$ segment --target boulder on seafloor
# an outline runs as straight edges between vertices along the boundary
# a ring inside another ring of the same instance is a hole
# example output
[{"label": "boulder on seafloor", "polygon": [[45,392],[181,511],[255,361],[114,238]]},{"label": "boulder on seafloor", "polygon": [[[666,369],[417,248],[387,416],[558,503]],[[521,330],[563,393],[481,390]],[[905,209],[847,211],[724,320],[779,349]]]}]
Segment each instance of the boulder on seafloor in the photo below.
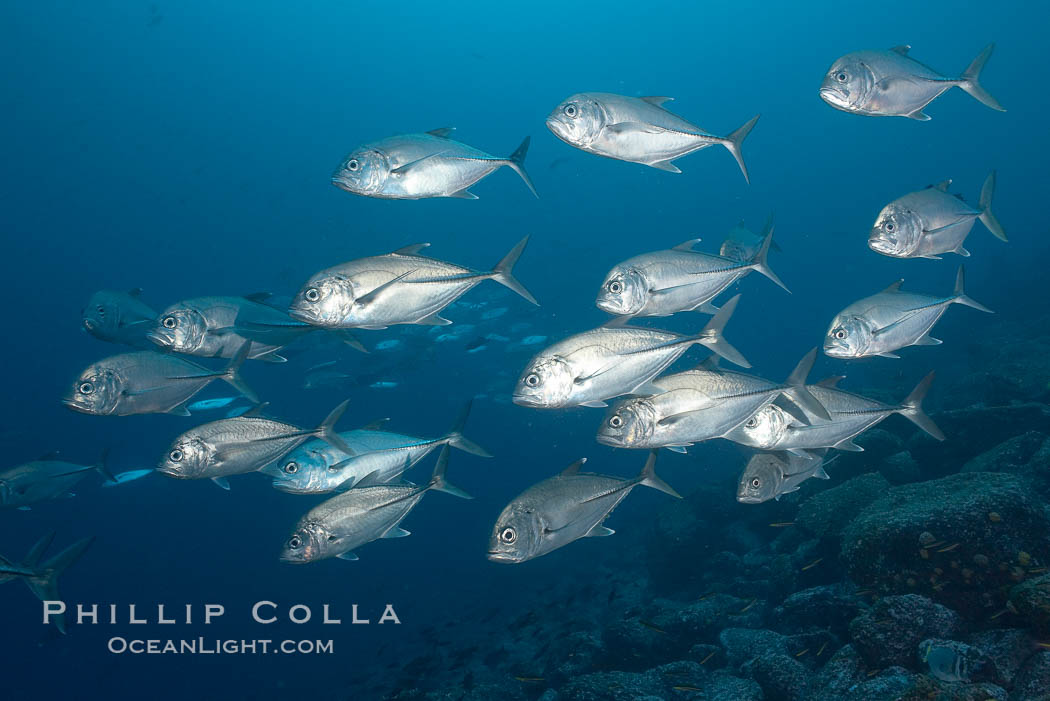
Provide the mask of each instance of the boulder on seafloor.
[{"label": "boulder on seafloor", "polygon": [[764,701],[764,696],[761,687],[753,680],[736,677],[722,670],[718,670],[712,674],[704,686],[702,695],[698,697],[704,701]]},{"label": "boulder on seafloor", "polygon": [[1011,693],[1010,701],[1050,701],[1050,650],[1043,650],[1033,655],[1017,673]]},{"label": "boulder on seafloor", "polygon": [[846,645],[836,652],[812,679],[805,697],[807,701],[837,701],[848,698],[857,698],[851,696],[850,690],[867,678],[867,672],[863,660],[852,645]]},{"label": "boulder on seafloor", "polygon": [[1006,588],[1029,576],[1018,564],[1019,557],[1031,563],[1045,563],[1050,557],[1050,509],[1033,495],[1023,480],[1014,475],[990,473],[962,473],[936,480],[893,487],[859,513],[843,531],[841,557],[851,578],[861,585],[895,593],[913,592],[932,597],[974,618],[988,617],[1003,609]]},{"label": "boulder on seafloor", "polygon": [[719,642],[726,651],[727,663],[730,668],[734,669],[746,662],[762,654],[782,654],[787,655],[797,651],[790,650],[787,637],[774,631],[762,629],[726,628],[719,635]]},{"label": "boulder on seafloor", "polygon": [[1010,603],[1020,620],[1038,634],[1050,636],[1050,574],[1045,574],[1037,578],[1030,579],[1015,586],[1010,592],[1009,599]]},{"label": "boulder on seafloor", "polygon": [[1018,672],[1025,663],[1038,649],[1034,640],[1026,631],[1015,629],[994,629],[975,633],[965,638],[966,642],[980,650],[991,659],[996,669],[996,676],[1007,689],[1011,687]]},{"label": "boulder on seafloor", "polygon": [[838,537],[845,526],[865,507],[884,494],[890,486],[886,479],[875,472],[858,476],[840,485],[814,495],[801,504],[796,519],[796,524],[807,532],[818,538],[833,539]]},{"label": "boulder on seafloor", "polygon": [[[717,643],[720,631],[729,626],[741,628],[753,628],[761,626],[768,610],[766,602],[759,600],[747,600],[724,594],[712,594],[698,601],[682,604],[661,599],[654,600],[652,621],[665,635],[675,649],[688,650],[694,643]],[[654,611],[658,605],[660,610]]]},{"label": "boulder on seafloor", "polygon": [[602,632],[602,667],[636,671],[647,669],[676,657],[678,643],[663,630],[638,617],[616,622],[604,628]]},{"label": "boulder on seafloor", "polygon": [[742,673],[756,681],[761,688],[767,701],[794,701],[801,698],[803,692],[808,685],[811,673],[804,665],[792,656],[781,654],[762,654],[746,663],[741,668]]},{"label": "boulder on seafloor", "polygon": [[790,594],[773,610],[773,620],[777,629],[787,633],[797,633],[817,627],[828,629],[837,636],[844,637],[848,629],[849,623],[865,606],[861,598],[850,592],[851,586],[840,583],[814,587]]},{"label": "boulder on seafloor", "polygon": [[935,681],[924,675],[916,674],[902,667],[895,666],[882,670],[850,688],[847,695],[839,699],[855,699],[859,701],[927,701],[936,697],[937,685]]},{"label": "boulder on seafloor", "polygon": [[[559,689],[558,701],[662,701],[673,698],[695,698],[690,695],[683,696],[673,688],[702,689],[709,683],[707,672],[699,665],[689,661],[680,661],[638,673],[617,671],[592,673],[572,679]],[[696,698],[707,698],[696,691]]]},{"label": "boulder on seafloor", "polygon": [[919,667],[918,646],[921,641],[930,638],[952,638],[962,630],[962,621],[955,612],[922,596],[914,595],[901,595],[882,598],[852,621],[849,628],[853,646],[870,668],[878,669],[892,666]]},{"label": "boulder on seafloor", "polygon": [[921,477],[921,468],[908,451],[900,451],[885,458],[879,465],[879,472],[892,484],[903,484],[918,481]]},{"label": "boulder on seafloor", "polygon": [[1002,472],[1022,475],[1035,490],[1046,496],[1050,495],[1050,436],[1038,431],[1030,431],[1009,439],[987,451],[969,460],[962,468],[962,472]]},{"label": "boulder on seafloor", "polygon": [[595,670],[599,661],[605,655],[601,641],[591,633],[582,631],[575,631],[563,636],[558,636],[552,639],[546,656],[547,664],[544,676],[554,685],[562,684],[569,679]]}]

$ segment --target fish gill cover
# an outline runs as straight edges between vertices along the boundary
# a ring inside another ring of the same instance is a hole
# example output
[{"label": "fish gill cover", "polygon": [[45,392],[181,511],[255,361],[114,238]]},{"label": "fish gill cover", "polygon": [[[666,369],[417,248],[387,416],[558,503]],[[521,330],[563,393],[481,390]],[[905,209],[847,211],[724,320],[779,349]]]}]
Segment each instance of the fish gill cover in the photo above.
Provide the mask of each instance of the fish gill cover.
[{"label": "fish gill cover", "polygon": [[460,4],[157,2],[19,4],[8,7],[2,27],[5,158],[3,277],[8,302],[0,480],[0,602],[5,698],[315,698],[488,700],[1050,698],[1050,311],[1046,304],[1045,185],[1047,93],[1040,85],[1047,8],[1029,3],[607,3]]}]

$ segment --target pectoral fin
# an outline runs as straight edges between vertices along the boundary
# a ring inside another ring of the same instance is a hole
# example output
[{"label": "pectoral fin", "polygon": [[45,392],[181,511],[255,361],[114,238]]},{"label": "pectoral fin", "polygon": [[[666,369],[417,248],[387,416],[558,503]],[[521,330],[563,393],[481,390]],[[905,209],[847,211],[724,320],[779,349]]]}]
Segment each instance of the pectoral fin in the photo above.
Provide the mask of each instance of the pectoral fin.
[{"label": "pectoral fin", "polygon": [[588,531],[583,537],[605,537],[613,535],[615,531],[600,524],[597,524]]},{"label": "pectoral fin", "polygon": [[382,538],[386,539],[391,538],[399,538],[409,536],[410,532],[402,528],[398,527],[394,527],[389,530],[383,534]]},{"label": "pectoral fin", "polygon": [[230,486],[228,480],[224,477],[215,477],[210,479],[217,485],[226,491],[230,491]]},{"label": "pectoral fin", "polygon": [[440,152],[438,153],[430,154],[421,158],[412,161],[390,171],[390,174],[396,177],[401,177],[410,172],[421,163],[429,159],[442,155],[445,152]]}]

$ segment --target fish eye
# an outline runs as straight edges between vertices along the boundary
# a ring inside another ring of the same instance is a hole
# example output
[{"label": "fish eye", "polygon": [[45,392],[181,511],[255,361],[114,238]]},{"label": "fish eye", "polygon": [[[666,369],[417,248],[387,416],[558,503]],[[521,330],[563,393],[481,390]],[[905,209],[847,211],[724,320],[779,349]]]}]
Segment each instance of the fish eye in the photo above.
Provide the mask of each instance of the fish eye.
[{"label": "fish eye", "polygon": [[838,82],[843,83],[847,81],[848,76],[846,72],[843,71],[838,73],[835,77]]},{"label": "fish eye", "polygon": [[356,159],[350,159],[347,163],[347,168],[351,171],[357,171],[360,167],[360,162]]},{"label": "fish eye", "polygon": [[610,282],[608,286],[609,291],[614,294],[618,294],[622,292],[624,288],[623,282],[615,280]]},{"label": "fish eye", "polygon": [[177,463],[183,460],[184,454],[182,450],[178,449],[173,449],[169,454],[169,458],[171,462]]},{"label": "fish eye", "polygon": [[540,382],[540,377],[534,373],[529,375],[525,379],[525,384],[531,387],[536,387]]},{"label": "fish eye", "polygon": [[515,542],[517,537],[516,531],[510,527],[506,527],[500,534],[500,539],[503,543],[507,544],[511,544]]},{"label": "fish eye", "polygon": [[888,232],[893,232],[896,228],[894,223],[892,222],[886,222],[884,226],[885,230]]},{"label": "fish eye", "polygon": [[162,321],[162,325],[166,328],[170,329],[174,329],[177,325],[177,319],[173,316],[166,316]]},{"label": "fish eye", "polygon": [[751,484],[752,488],[758,489],[761,485],[761,480],[757,477],[752,479]]},{"label": "fish eye", "polygon": [[317,302],[320,297],[319,291],[315,288],[309,288],[304,295],[307,301],[313,302]]},{"label": "fish eye", "polygon": [[299,549],[302,545],[302,538],[298,535],[293,535],[289,540],[288,544],[291,549]]},{"label": "fish eye", "polygon": [[287,474],[294,474],[298,472],[299,468],[298,464],[294,460],[285,465],[284,470]]},{"label": "fish eye", "polygon": [[92,394],[94,390],[94,385],[90,382],[83,382],[78,386],[78,391],[83,394]]},{"label": "fish eye", "polygon": [[571,118],[575,118],[578,113],[578,109],[575,104],[570,104],[565,106],[564,111],[565,115]]},{"label": "fish eye", "polygon": [[846,338],[848,334],[844,328],[840,328],[835,330],[833,335],[837,339],[842,340]]},{"label": "fish eye", "polygon": [[757,417],[753,416],[745,423],[746,428],[753,429],[757,427],[758,421]]},{"label": "fish eye", "polygon": [[100,306],[99,305],[96,310],[99,316],[105,316],[105,311],[104,307]]},{"label": "fish eye", "polygon": [[613,428],[619,428],[623,426],[623,419],[618,415],[613,415],[609,420],[609,425]]}]

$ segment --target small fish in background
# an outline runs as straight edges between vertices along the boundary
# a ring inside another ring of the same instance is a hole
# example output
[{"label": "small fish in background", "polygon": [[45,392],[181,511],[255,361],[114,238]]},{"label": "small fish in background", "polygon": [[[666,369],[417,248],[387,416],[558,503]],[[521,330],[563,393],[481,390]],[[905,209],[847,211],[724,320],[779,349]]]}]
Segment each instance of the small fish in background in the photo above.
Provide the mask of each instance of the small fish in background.
[{"label": "small fish in background", "polygon": [[994,44],[988,44],[957,80],[948,78],[911,57],[909,53],[911,47],[907,45],[896,46],[888,50],[869,50],[846,54],[835,61],[824,78],[820,90],[820,97],[827,103],[838,110],[868,116],[899,116],[921,121],[931,120],[923,111],[928,104],[952,87],[959,87],[990,108],[1000,111],[1006,111],[980,84],[980,74],[994,49]]},{"label": "small fish in background", "polygon": [[36,460],[0,472],[0,506],[22,510],[29,510],[32,505],[49,500],[74,497],[72,488],[87,476],[90,472],[98,472],[106,481],[115,480],[107,467],[108,449],[103,452],[98,462],[93,465],[80,465],[58,460],[59,453],[53,452],[45,455]]},{"label": "small fish in background", "polygon": [[498,318],[506,314],[509,310],[506,306],[493,309],[487,310],[482,313],[480,318],[483,320],[490,320]]},{"label": "small fish in background", "polygon": [[895,200],[882,209],[869,236],[869,247],[874,251],[890,257],[940,259],[940,254],[953,253],[966,257],[971,254],[962,246],[978,218],[990,232],[1002,241],[1008,241],[1005,232],[991,209],[997,175],[994,171],[987,176],[981,191],[978,208],[973,208],[959,197],[948,193],[951,180],[906,195]]},{"label": "small fish in background", "polygon": [[369,476],[350,489],[316,506],[300,519],[292,535],[286,542],[278,558],[284,563],[303,564],[330,558],[358,560],[353,550],[377,539],[406,537],[411,533],[398,525],[416,506],[429,490],[442,491],[464,499],[472,499],[470,495],[449,483],[445,477],[450,447],[446,444],[441,450],[431,480],[422,487],[410,484],[374,484]]},{"label": "small fish in background", "polygon": [[403,342],[398,339],[388,339],[378,343],[373,347],[377,350],[382,351],[394,350],[403,346]]},{"label": "small fish in background", "polygon": [[811,477],[824,480],[830,479],[823,467],[825,463],[822,457],[804,457],[788,454],[786,461],[772,454],[757,454],[750,459],[739,481],[737,492],[737,501],[746,504],[758,504],[774,499],[779,500],[781,496],[798,490],[802,482]]},{"label": "small fish in background", "polygon": [[468,188],[505,165],[515,171],[534,195],[539,197],[524,167],[524,162],[531,138],[527,136],[510,156],[501,158],[449,138],[455,128],[441,128],[422,133],[400,135],[361,145],[347,156],[332,176],[332,184],[348,193],[383,199],[418,199],[438,197],[449,197],[473,200],[478,198]]},{"label": "small fish in background", "polygon": [[369,387],[375,389],[393,389],[399,386],[399,383],[396,381],[377,381],[370,384]]},{"label": "small fish in background", "polygon": [[893,352],[909,346],[939,345],[943,342],[929,335],[932,328],[952,304],[961,304],[988,313],[993,311],[966,295],[964,270],[960,265],[952,295],[941,297],[901,291],[902,279],[875,295],[864,298],[846,307],[834,317],[825,335],[824,352],[830,357],[848,359],[874,356],[900,358]]},{"label": "small fish in background", "polygon": [[[509,337],[494,333],[489,333],[484,336],[484,340],[486,340],[501,343],[506,343],[510,341]],[[544,340],[546,340],[544,336]]]},{"label": "small fish in background", "polygon": [[[61,601],[57,586],[57,578],[84,554],[94,541],[94,537],[83,538],[42,563],[40,561],[45,551],[49,548],[56,534],[52,532],[40,539],[34,544],[21,562],[15,563],[0,556],[0,584],[15,579],[21,579],[35,596],[41,601]],[[51,614],[50,619],[60,633],[66,634],[65,614]]]},{"label": "small fish in background", "polygon": [[971,674],[969,661],[955,647],[929,640],[923,642],[920,646],[921,657],[932,675],[941,681],[950,682],[969,682]]},{"label": "small fish in background", "polygon": [[420,255],[429,244],[424,243],[407,246],[388,254],[357,259],[321,271],[310,277],[293,299],[289,312],[294,319],[321,327],[342,329],[351,328],[384,329],[392,325],[406,324],[447,327],[452,322],[439,316],[442,311],[476,286],[487,280],[498,282],[533,304],[539,304],[512,273],[529,240],[526,235],[490,271],[479,271]]},{"label": "small fish in background", "polygon": [[165,413],[188,416],[187,402],[214,381],[220,379],[228,383],[254,404],[259,404],[258,396],[242,381],[239,371],[248,354],[250,344],[246,341],[224,370],[214,371],[179,356],[151,351],[141,351],[111,356],[95,363],[82,372],[63,401],[66,406],[81,413],[120,416],[150,413]]},{"label": "small fish in background", "polygon": [[[752,259],[761,247],[763,243],[763,235],[754,233],[746,227],[745,223],[742,219],[727,235],[719,250],[719,255],[732,260],[745,261]],[[782,250],[775,240],[770,243],[770,250],[779,252]]]},{"label": "small fish in background", "polygon": [[313,366],[306,371],[302,385],[304,389],[314,389],[322,387],[345,385],[353,380],[353,376],[336,369],[339,361],[329,361]]},{"label": "small fish in background", "polygon": [[488,348],[483,339],[474,339],[476,340],[469,342],[465,348],[465,353],[472,354],[482,352]]},{"label": "small fish in background", "polygon": [[141,479],[154,473],[154,469],[137,469],[114,474],[113,479],[102,482],[102,487],[107,488],[116,486]]},{"label": "small fish in background", "polygon": [[618,160],[637,163],[673,173],[682,172],[673,164],[674,160],[716,144],[723,145],[735,158],[745,179],[749,183],[749,176],[741,151],[741,144],[759,119],[757,115],[727,137],[715,136],[666,109],[663,105],[673,97],[632,97],[608,93],[589,92],[574,94],[557,106],[547,118],[546,123],[551,132],[565,143],[587,152]]},{"label": "small fish in background", "polygon": [[655,474],[656,451],[652,451],[638,477],[631,479],[581,472],[585,459],[575,462],[558,475],[531,486],[505,507],[496,521],[488,546],[488,559],[495,562],[520,563],[542,556],[581,538],[611,536],[614,532],[602,523],[635,486],[641,485],[659,490],[676,498],[682,498],[677,492]]},{"label": "small fish in background", "polygon": [[140,300],[142,289],[136,288],[129,291],[102,290],[94,293],[82,311],[82,327],[91,335],[103,341],[141,348],[149,348],[153,345],[147,336],[157,316],[157,312]]},{"label": "small fish in background", "polygon": [[238,395],[234,397],[225,397],[201,400],[188,404],[187,409],[191,412],[199,412],[215,410],[224,408],[241,399]]}]

